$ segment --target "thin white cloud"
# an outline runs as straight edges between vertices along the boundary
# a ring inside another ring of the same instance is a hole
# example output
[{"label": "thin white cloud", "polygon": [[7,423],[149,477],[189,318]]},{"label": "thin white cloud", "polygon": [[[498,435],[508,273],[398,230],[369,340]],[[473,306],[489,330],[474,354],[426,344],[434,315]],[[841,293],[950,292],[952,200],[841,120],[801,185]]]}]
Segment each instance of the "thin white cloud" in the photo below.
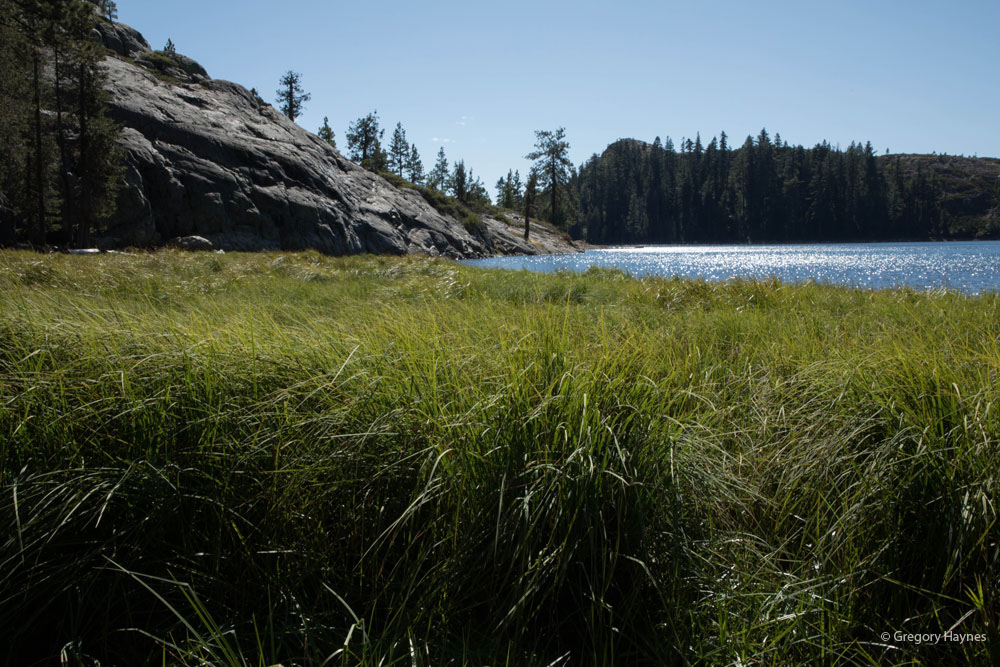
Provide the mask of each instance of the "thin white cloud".
[{"label": "thin white cloud", "polygon": [[455,143],[454,139],[446,138],[433,137],[432,140],[433,143],[441,143],[448,144]]},{"label": "thin white cloud", "polygon": [[469,116],[461,116],[460,120],[456,121],[455,125],[460,126],[466,126],[469,121],[473,120],[473,117]]}]

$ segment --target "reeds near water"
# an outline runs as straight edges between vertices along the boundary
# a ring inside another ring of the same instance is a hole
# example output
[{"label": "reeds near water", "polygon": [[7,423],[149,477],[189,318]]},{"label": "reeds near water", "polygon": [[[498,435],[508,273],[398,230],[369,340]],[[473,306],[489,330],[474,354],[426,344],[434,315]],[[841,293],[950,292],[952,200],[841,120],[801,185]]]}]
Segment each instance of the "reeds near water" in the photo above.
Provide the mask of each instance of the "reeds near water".
[{"label": "reeds near water", "polygon": [[[854,290],[820,285],[632,279],[613,271],[552,275],[477,270],[441,260],[372,257],[335,259],[307,254],[205,255],[166,253],[77,257],[0,253],[0,586],[1,660],[9,664],[65,664],[292,665],[996,664],[1000,662],[997,491],[1000,463],[1000,302],[997,296]],[[949,640],[907,637],[949,631]]]}]

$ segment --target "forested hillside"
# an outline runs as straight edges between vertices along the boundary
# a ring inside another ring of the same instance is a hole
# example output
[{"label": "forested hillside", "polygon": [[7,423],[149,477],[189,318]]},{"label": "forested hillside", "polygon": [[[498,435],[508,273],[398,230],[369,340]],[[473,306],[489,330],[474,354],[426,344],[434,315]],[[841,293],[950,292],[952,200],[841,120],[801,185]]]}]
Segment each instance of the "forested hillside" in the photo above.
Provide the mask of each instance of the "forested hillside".
[{"label": "forested hillside", "polygon": [[583,165],[575,179],[580,204],[574,232],[594,243],[772,242],[972,238],[1000,237],[1000,160],[929,155],[876,155],[871,145],[853,143],[844,151],[825,142],[809,149],[791,145],[763,130],[756,138],[748,137],[740,148],[732,149],[724,132],[704,146],[700,138],[685,140],[677,150],[670,139],[651,144],[631,139],[618,141]]}]

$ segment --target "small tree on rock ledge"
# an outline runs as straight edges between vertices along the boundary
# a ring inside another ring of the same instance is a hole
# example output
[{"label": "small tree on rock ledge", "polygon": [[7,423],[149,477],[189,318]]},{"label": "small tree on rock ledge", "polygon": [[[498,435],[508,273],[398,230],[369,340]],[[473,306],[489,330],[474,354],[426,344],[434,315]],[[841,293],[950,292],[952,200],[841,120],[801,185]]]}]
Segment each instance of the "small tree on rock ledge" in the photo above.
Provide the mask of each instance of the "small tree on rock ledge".
[{"label": "small tree on rock ledge", "polygon": [[289,70],[280,80],[281,87],[276,92],[281,112],[293,121],[304,111],[303,103],[311,99],[311,94],[303,92],[301,85],[301,74]]},{"label": "small tree on rock ledge", "polygon": [[333,148],[337,149],[335,138],[335,134],[328,121],[328,117],[324,117],[322,125],[317,132],[317,136]]},{"label": "small tree on rock ledge", "polygon": [[377,110],[351,124],[346,132],[346,136],[351,159],[368,170],[377,172],[385,170],[388,163],[388,156],[381,146],[381,141],[384,131],[379,124]]},{"label": "small tree on rock ledge", "polygon": [[98,5],[102,14],[107,21],[112,22],[116,21],[118,17],[117,6],[115,0],[99,0]]}]

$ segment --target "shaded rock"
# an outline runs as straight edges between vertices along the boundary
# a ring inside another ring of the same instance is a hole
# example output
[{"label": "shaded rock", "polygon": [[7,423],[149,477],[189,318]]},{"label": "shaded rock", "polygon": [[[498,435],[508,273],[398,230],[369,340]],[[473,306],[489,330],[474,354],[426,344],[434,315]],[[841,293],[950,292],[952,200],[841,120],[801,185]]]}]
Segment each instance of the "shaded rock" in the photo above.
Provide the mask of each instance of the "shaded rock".
[{"label": "shaded rock", "polygon": [[167,245],[183,250],[192,251],[211,251],[215,249],[212,242],[205,238],[200,236],[194,235],[190,236],[174,238],[170,240]]},{"label": "shaded rock", "polygon": [[[117,200],[117,211],[113,222],[107,233],[108,237],[117,239],[116,244],[120,247],[126,246],[137,247],[152,247],[160,244],[162,239],[156,229],[152,213],[152,207],[143,188],[143,179],[134,162],[130,161],[126,164],[122,187]],[[136,131],[126,127],[123,131],[123,136]]]}]

